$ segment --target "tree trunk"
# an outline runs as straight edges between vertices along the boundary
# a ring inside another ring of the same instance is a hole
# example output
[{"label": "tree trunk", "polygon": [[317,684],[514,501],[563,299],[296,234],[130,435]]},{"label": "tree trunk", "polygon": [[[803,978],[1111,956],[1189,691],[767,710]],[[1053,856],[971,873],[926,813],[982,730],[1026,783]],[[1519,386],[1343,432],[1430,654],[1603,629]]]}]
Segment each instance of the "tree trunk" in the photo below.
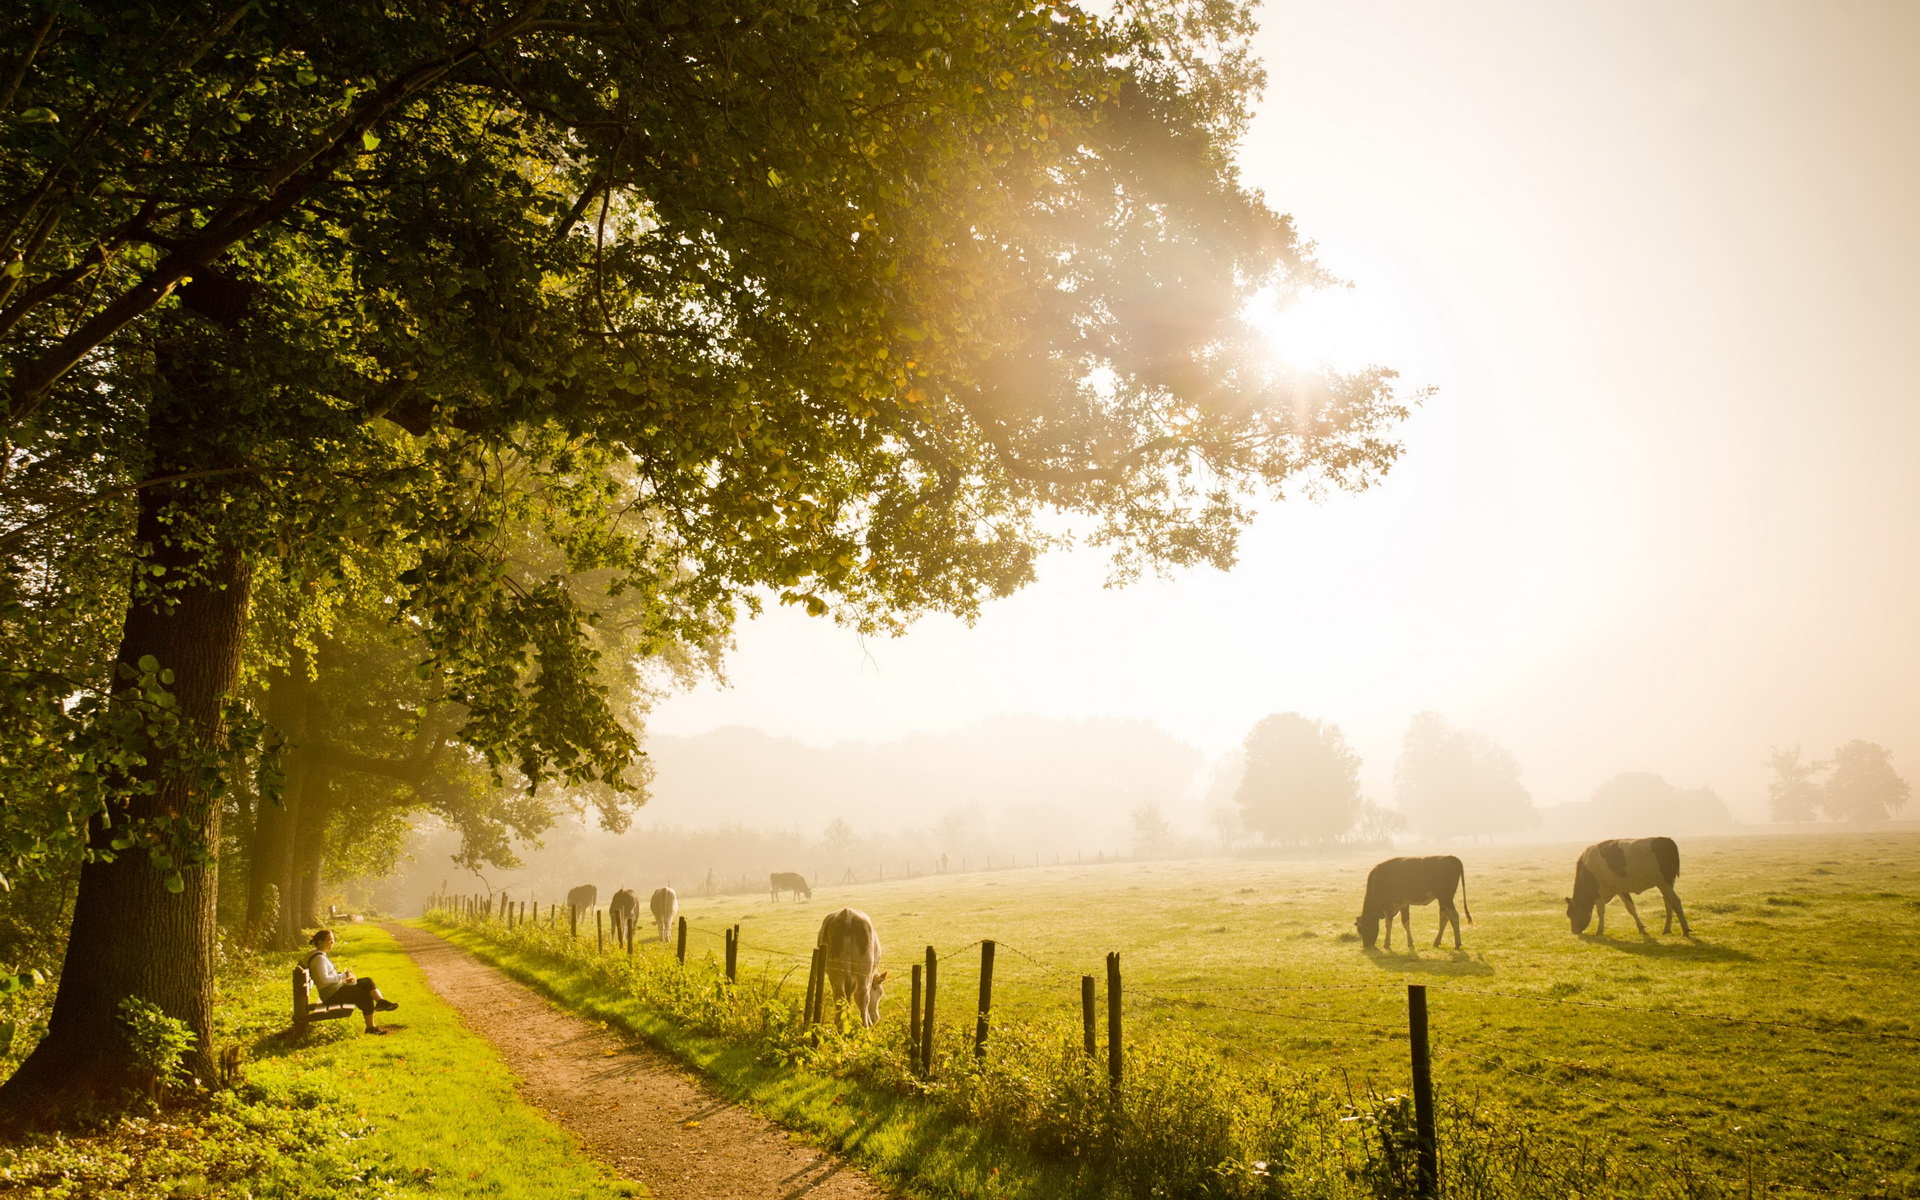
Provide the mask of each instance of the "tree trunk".
[{"label": "tree trunk", "polygon": [[318,928],[326,924],[318,910],[325,853],[326,829],[331,812],[328,793],[329,773],[320,763],[309,763],[299,822],[297,827],[294,868],[294,903],[291,907],[299,930]]},{"label": "tree trunk", "polygon": [[[187,1062],[190,1075],[212,1079],[213,958],[216,944],[216,863],[178,859],[184,887],[175,894],[142,847],[115,853],[109,844],[122,830],[164,818],[212,855],[218,848],[220,806],[198,786],[196,771],[172,769],[178,762],[161,749],[139,773],[154,790],[125,798],[91,824],[90,845],[99,856],[83,865],[66,954],[46,1037],[0,1091],[0,1118],[41,1122],[96,1098],[112,1104],[137,1071],[119,1022],[118,1007],[129,996],[145,998],[188,1025],[197,1037]],[[136,537],[151,549],[145,564],[166,568],[162,579],[193,581],[168,595],[172,606],[135,602],[128,611],[117,661],[136,671],[146,655],[175,674],[171,689],[189,749],[219,746],[222,702],[236,685],[251,579],[238,552],[177,544],[169,515],[204,515],[212,525],[220,511],[194,512],[197,493],[175,484],[141,489]],[[156,456],[155,475],[173,469],[166,456]]]},{"label": "tree trunk", "polygon": [[[274,673],[269,681],[265,717],[286,740],[281,757],[283,788],[279,805],[262,798],[257,813],[248,861],[247,927],[264,948],[286,950],[299,947],[300,924],[295,903],[295,846],[297,829],[311,771],[308,749],[315,689],[309,676],[307,655],[297,649],[288,670]],[[270,887],[277,893],[277,909],[269,913],[267,898]]]}]

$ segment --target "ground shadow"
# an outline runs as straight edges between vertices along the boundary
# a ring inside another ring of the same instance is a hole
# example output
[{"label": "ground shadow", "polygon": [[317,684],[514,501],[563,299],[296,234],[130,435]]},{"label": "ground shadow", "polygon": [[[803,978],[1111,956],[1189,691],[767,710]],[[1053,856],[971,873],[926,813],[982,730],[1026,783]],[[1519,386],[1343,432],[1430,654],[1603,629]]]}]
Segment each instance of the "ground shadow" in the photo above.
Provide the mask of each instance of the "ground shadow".
[{"label": "ground shadow", "polygon": [[1434,950],[1426,952],[1429,956],[1423,956],[1419,951],[1409,953],[1375,950],[1366,952],[1368,959],[1378,968],[1406,974],[1423,974],[1453,977],[1488,976],[1495,974],[1494,968],[1485,962],[1476,960],[1466,950]]},{"label": "ground shadow", "polygon": [[1687,940],[1657,941],[1650,937],[1583,934],[1577,935],[1583,942],[1601,946],[1624,953],[1643,957],[1676,961],[1717,962],[1756,962],[1755,956],[1743,951],[1703,942],[1696,938]]}]

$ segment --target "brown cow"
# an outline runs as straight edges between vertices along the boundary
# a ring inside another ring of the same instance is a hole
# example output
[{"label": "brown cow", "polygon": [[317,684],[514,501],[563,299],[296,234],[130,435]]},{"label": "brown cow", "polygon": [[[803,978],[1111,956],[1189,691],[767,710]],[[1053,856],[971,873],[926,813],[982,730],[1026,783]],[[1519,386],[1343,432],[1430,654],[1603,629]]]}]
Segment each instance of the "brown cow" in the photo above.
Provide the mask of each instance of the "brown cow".
[{"label": "brown cow", "polygon": [[[1458,857],[1450,856],[1396,857],[1377,864],[1369,873],[1362,912],[1355,923],[1366,949],[1374,949],[1380,920],[1387,922],[1385,948],[1390,950],[1394,915],[1399,916],[1411,950],[1410,907],[1439,901],[1440,925],[1433,943],[1438,948],[1450,922],[1453,928],[1456,949],[1462,948],[1460,914],[1452,900],[1457,887],[1463,908],[1467,907],[1463,865]],[[1466,912],[1468,923],[1474,922],[1469,907]]]},{"label": "brown cow", "polygon": [[1577,860],[1573,894],[1566,899],[1566,911],[1573,934],[1583,934],[1597,909],[1599,920],[1597,934],[1604,935],[1605,907],[1613,897],[1619,896],[1643,937],[1648,935],[1631,896],[1654,886],[1660,890],[1666,910],[1663,934],[1671,932],[1674,917],[1678,915],[1683,935],[1691,938],[1690,926],[1673,884],[1679,872],[1679,855],[1676,843],[1667,837],[1633,839],[1613,839],[1597,843],[1584,850]]},{"label": "brown cow", "polygon": [[797,902],[803,895],[810,902],[812,893],[810,885],[804,875],[792,872],[774,872],[769,878],[772,900],[777,903],[779,894],[783,891],[792,892]]},{"label": "brown cow", "polygon": [[609,916],[615,943],[626,941],[637,924],[637,916],[639,909],[637,894],[630,889],[622,888],[616,892],[609,902]]}]

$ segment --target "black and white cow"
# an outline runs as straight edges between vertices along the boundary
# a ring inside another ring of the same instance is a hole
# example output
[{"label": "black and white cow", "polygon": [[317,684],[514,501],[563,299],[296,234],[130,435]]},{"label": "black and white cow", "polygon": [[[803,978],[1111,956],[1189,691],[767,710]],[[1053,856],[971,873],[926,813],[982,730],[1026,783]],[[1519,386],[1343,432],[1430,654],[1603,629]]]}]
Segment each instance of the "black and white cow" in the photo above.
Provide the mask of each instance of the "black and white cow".
[{"label": "black and white cow", "polygon": [[1681,867],[1676,843],[1666,836],[1634,839],[1610,839],[1590,846],[1577,858],[1573,894],[1566,899],[1566,911],[1573,934],[1584,933],[1597,910],[1598,934],[1605,935],[1605,905],[1618,895],[1642,936],[1648,934],[1631,897],[1649,888],[1659,888],[1665,907],[1664,933],[1670,933],[1677,914],[1683,935],[1691,938],[1690,926],[1673,885]]}]

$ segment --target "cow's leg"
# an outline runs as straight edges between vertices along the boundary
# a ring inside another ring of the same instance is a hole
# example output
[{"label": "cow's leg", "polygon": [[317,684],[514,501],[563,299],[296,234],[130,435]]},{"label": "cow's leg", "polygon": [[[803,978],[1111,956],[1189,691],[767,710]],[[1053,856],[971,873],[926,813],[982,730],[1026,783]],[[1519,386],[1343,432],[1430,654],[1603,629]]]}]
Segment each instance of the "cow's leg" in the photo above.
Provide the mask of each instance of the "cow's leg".
[{"label": "cow's leg", "polygon": [[1595,906],[1597,918],[1596,936],[1605,936],[1606,909],[1611,900],[1611,896],[1603,896],[1598,899]]},{"label": "cow's leg", "polygon": [[1640,934],[1644,937],[1649,936],[1645,926],[1637,911],[1636,906],[1630,893],[1622,893],[1621,898],[1626,909],[1633,919]]},{"label": "cow's leg", "polygon": [[1443,901],[1440,906],[1440,923],[1434,942],[1435,948],[1440,946],[1450,923],[1453,929],[1456,949],[1462,949],[1459,915],[1457,909],[1449,902]]},{"label": "cow's leg", "polygon": [[1414,951],[1415,947],[1411,934],[1410,913],[1411,905],[1403,905],[1400,914],[1406,947],[1409,952]]},{"label": "cow's leg", "polygon": [[1669,918],[1667,931],[1670,932],[1672,915],[1678,915],[1683,936],[1691,937],[1690,926],[1680,900],[1675,891],[1669,885],[1661,888],[1664,899],[1669,909]]}]

